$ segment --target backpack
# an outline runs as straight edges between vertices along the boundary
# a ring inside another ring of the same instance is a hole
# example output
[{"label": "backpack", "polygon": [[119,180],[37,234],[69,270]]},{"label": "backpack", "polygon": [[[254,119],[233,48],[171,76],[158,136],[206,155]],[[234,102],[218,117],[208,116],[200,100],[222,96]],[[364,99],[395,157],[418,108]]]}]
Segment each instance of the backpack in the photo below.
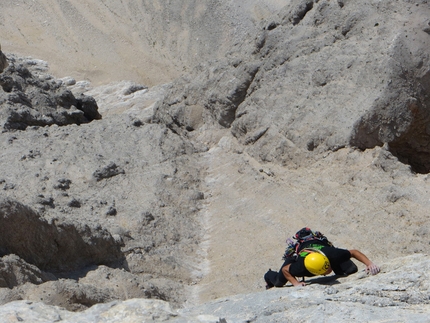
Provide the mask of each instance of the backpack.
[{"label": "backpack", "polygon": [[284,260],[291,259],[296,259],[300,249],[301,244],[308,241],[315,240],[321,241],[325,244],[329,246],[333,246],[333,244],[329,241],[325,235],[318,231],[312,231],[310,228],[306,227],[298,231],[293,237],[296,241],[290,240],[292,239],[287,239],[287,247],[283,257]]}]

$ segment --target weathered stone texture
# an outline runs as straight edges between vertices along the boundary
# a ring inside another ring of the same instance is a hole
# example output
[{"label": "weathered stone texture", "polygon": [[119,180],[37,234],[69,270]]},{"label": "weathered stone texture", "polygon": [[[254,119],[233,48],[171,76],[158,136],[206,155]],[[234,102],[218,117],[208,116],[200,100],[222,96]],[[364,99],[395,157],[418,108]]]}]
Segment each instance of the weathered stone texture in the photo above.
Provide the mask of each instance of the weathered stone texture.
[{"label": "weathered stone texture", "polygon": [[47,69],[46,63],[35,60],[22,58],[14,56],[10,56],[11,65],[0,76],[0,125],[3,130],[24,130],[30,126],[35,126],[79,124],[87,123],[102,118],[98,111],[98,106],[94,99],[83,95],[76,97],[65,86],[62,81],[54,79],[52,76],[44,73]]},{"label": "weathered stone texture", "polygon": [[[28,8],[36,10],[31,20],[43,22],[41,29],[26,28],[16,39],[32,49],[41,33],[55,45],[47,50],[66,60],[79,60],[79,76],[91,76],[108,83],[101,75],[134,76],[154,83],[184,74],[173,82],[152,87],[129,80],[97,86],[69,77],[58,79],[48,74],[47,61],[0,53],[0,305],[0,317],[6,320],[86,322],[102,320],[109,322],[154,320],[154,316],[169,322],[274,322],[322,320],[337,322],[380,320],[428,321],[429,268],[427,251],[429,245],[428,192],[429,171],[430,9],[426,0],[384,1],[263,0],[257,1],[111,1],[95,2],[83,8],[81,4],[61,1],[49,11],[50,1],[42,0],[20,10],[22,24]],[[263,273],[279,259],[286,235],[304,225],[325,231],[340,247],[360,249],[383,266],[382,274],[370,278],[361,273],[347,278],[320,279],[303,289],[285,288],[264,292]],[[12,29],[16,5],[6,0],[0,3],[0,21]],[[40,30],[69,25],[70,29],[54,37]]]},{"label": "weathered stone texture", "polygon": [[[390,151],[402,161],[411,165],[414,171],[426,173],[429,167],[428,134],[429,87],[430,63],[428,52],[430,37],[425,31],[427,20],[424,13],[429,11],[427,2],[412,4],[373,1],[364,3],[295,0],[270,19],[254,40],[246,40],[227,54],[228,59],[202,65],[193,75],[176,81],[171,92],[156,111],[155,120],[169,124],[173,128],[181,127],[190,131],[195,130],[186,119],[193,107],[201,107],[205,126],[213,120],[223,127],[230,127],[233,134],[242,142],[248,144],[247,151],[261,160],[285,163],[294,158],[298,151],[320,152],[338,149],[349,145],[362,149],[372,148],[388,142]],[[415,17],[404,22],[398,16]],[[262,136],[256,136],[262,129],[267,129]]]},{"label": "weathered stone texture", "polygon": [[383,273],[369,278],[363,273],[347,278],[328,277],[310,280],[308,286],[301,288],[292,287],[273,289],[256,293],[231,296],[194,307],[177,310],[172,309],[168,303],[158,300],[130,299],[126,301],[95,305],[91,308],[79,313],[72,313],[58,307],[48,306],[39,302],[19,301],[10,303],[0,307],[0,316],[9,319],[4,322],[13,322],[18,316],[22,322],[54,322],[61,318],[61,322],[96,322],[101,320],[108,323],[154,321],[177,323],[218,323],[253,322],[264,323],[298,321],[318,321],[325,320],[336,323],[349,321],[360,322],[427,322],[430,311],[429,286],[429,257],[421,254],[394,260],[384,265]]},{"label": "weathered stone texture", "polygon": [[54,270],[71,271],[90,265],[121,263],[123,256],[119,247],[108,231],[98,227],[91,227],[87,224],[56,220],[49,222],[44,219],[33,210],[15,201],[3,198],[0,202],[0,245],[2,254],[14,254],[18,255],[27,262],[45,270]]}]

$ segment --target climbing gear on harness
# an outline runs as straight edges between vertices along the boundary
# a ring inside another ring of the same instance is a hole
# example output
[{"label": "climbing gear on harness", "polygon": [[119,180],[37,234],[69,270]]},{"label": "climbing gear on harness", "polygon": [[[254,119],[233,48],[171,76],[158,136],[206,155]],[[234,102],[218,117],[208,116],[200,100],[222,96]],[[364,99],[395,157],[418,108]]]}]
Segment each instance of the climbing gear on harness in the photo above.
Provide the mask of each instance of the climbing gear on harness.
[{"label": "climbing gear on harness", "polygon": [[328,246],[333,246],[333,244],[329,241],[325,235],[318,231],[312,231],[310,228],[306,227],[298,231],[293,237],[297,242],[294,242],[291,238],[287,239],[287,247],[284,254],[283,258],[284,260],[291,259],[297,259],[298,254],[300,250],[300,245],[305,242],[315,240],[319,241]]}]

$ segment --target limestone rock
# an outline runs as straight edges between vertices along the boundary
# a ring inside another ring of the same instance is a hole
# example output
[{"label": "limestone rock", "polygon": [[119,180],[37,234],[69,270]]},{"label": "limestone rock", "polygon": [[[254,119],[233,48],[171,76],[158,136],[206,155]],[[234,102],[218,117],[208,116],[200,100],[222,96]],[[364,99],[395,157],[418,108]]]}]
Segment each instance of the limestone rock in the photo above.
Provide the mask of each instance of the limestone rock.
[{"label": "limestone rock", "polygon": [[42,271],[37,267],[26,262],[18,256],[13,254],[8,255],[4,256],[0,259],[0,287],[5,288],[11,288],[22,285],[28,282],[35,284],[40,284],[47,281],[55,279],[55,276],[51,274]]},{"label": "limestone rock", "polygon": [[[158,93],[149,98],[140,96],[144,91],[139,85],[120,85],[112,91],[132,100],[131,112],[117,111],[89,127],[81,125],[38,127],[27,127],[25,131],[2,132],[2,150],[11,152],[0,157],[4,171],[0,180],[6,213],[14,216],[3,217],[2,254],[15,253],[41,270],[55,271],[55,277],[69,278],[89,274],[93,278],[72,287],[74,291],[85,290],[101,302],[132,297],[158,298],[170,301],[177,306],[186,300],[185,287],[192,279],[192,268],[197,260],[192,255],[198,247],[201,232],[195,217],[204,198],[199,187],[199,168],[193,155],[201,150],[162,125],[150,123],[152,112],[145,119],[139,110],[140,100],[158,100]],[[2,294],[0,303],[30,297],[38,301],[37,294],[48,293],[53,297],[44,297],[44,301],[55,305],[55,296],[62,284],[49,282],[39,286],[21,285]],[[83,298],[71,297],[69,304],[62,304],[71,310],[94,305]],[[98,269],[90,266],[103,264],[122,268],[105,275],[91,275],[88,273]],[[70,80],[54,80],[69,85],[63,91],[79,98],[81,94]],[[108,290],[99,287],[114,280],[111,276],[116,277],[117,285]],[[45,72],[47,67],[38,60],[32,68]],[[63,103],[72,97],[62,95]],[[114,103],[112,97],[103,102]],[[61,293],[57,298],[65,300]],[[117,286],[130,286],[125,289]]]},{"label": "limestone rock", "polygon": [[10,57],[11,64],[5,72],[0,76],[0,123],[3,130],[23,130],[30,126],[41,126],[57,124],[60,125],[87,123],[102,118],[99,113],[97,104],[93,98],[83,95],[76,97],[58,80],[49,75],[44,73],[43,64],[36,60],[19,58],[15,56]]},{"label": "limestone rock", "polygon": [[[156,120],[190,131],[199,128],[206,131],[207,125],[214,121],[225,127],[230,127],[232,134],[244,143],[249,143],[248,138],[261,129],[269,129],[245,150],[265,162],[291,163],[296,158],[299,150],[301,156],[337,149],[350,145],[363,149],[371,148],[388,143],[390,151],[402,161],[412,166],[414,171],[425,173],[428,169],[426,143],[429,139],[426,128],[429,121],[428,112],[428,102],[430,62],[426,52],[430,45],[429,35],[422,30],[426,27],[425,13],[430,9],[424,4],[410,5],[373,1],[364,3],[294,0],[271,18],[272,24],[264,25],[255,39],[245,41],[228,53],[227,59],[203,64],[195,70],[194,75],[177,80],[163,103],[156,110]],[[198,106],[204,122],[200,122],[197,128],[191,125],[187,116]],[[409,24],[396,19],[399,12],[404,16],[414,17]]]},{"label": "limestone rock", "polygon": [[[428,317],[428,256],[413,256],[428,250],[428,118],[428,1],[358,1],[261,0],[267,10],[252,0],[176,2],[130,1],[83,4],[64,2],[54,7],[46,0],[19,9],[11,1],[1,2],[0,17],[7,29],[8,44],[23,42],[27,53],[42,33],[50,44],[42,52],[62,56],[52,64],[58,68],[65,59],[79,65],[71,77],[57,79],[49,75],[47,61],[8,55],[10,65],[1,75],[0,187],[2,196],[0,248],[4,261],[5,288],[0,289],[0,304],[25,299],[35,303],[10,303],[0,308],[1,317],[21,321],[96,321],[100,318],[150,320],[157,317],[174,322],[266,322],[325,319],[338,322],[393,318],[422,321]],[[268,267],[279,266],[286,236],[304,225],[324,231],[337,246],[360,249],[383,266],[384,272],[372,278],[359,274],[346,278],[320,280],[303,289],[264,290],[263,274]],[[16,13],[42,22],[40,28],[14,28]],[[108,83],[113,74],[116,82],[94,86],[83,75]],[[118,78],[138,76],[139,80],[118,82]],[[160,84],[180,74],[184,76],[168,84]],[[46,304],[57,305],[80,313],[72,313]],[[24,31],[18,35],[11,29]]]},{"label": "limestone rock", "polygon": [[129,81],[113,82],[109,84],[94,87],[87,82],[76,82],[69,86],[71,90],[75,95],[79,95],[83,93],[88,96],[93,97],[98,103],[100,113],[106,117],[111,115],[128,114],[133,120],[134,126],[140,126],[144,123],[151,123],[153,116],[153,109],[163,97],[168,84],[162,84],[149,88],[144,85]]},{"label": "limestone rock", "polygon": [[50,223],[41,217],[33,210],[15,201],[3,198],[0,202],[0,242],[2,254],[16,254],[27,262],[37,266],[42,269],[57,270],[75,270],[93,264],[108,264],[121,261],[123,257],[119,247],[109,233],[100,227],[91,227],[85,224],[68,221],[57,221]]},{"label": "limestone rock", "polygon": [[204,71],[198,78],[185,77],[177,82],[188,83],[183,93],[177,93],[183,89],[180,84],[175,84],[172,92],[162,105],[157,108],[154,114],[155,121],[162,122],[174,128],[181,124],[187,131],[193,131],[197,125],[202,125],[202,122],[195,124],[192,119],[188,121],[186,116],[195,114],[191,111],[197,106],[200,106],[201,119],[203,120],[204,110],[209,112],[218,124],[224,127],[230,127],[235,119],[236,110],[245,99],[247,91],[260,67],[258,63],[244,63],[235,61],[230,64],[220,63],[211,63],[215,66],[212,70]]},{"label": "limestone rock", "polygon": [[[145,0],[138,3],[128,0],[122,3],[111,1],[82,7],[78,2],[67,5],[54,6],[47,0],[41,0],[31,8],[23,6],[17,11],[15,3],[3,2],[0,6],[1,18],[10,28],[2,39],[3,45],[9,44],[7,51],[17,53],[29,53],[36,57],[41,57],[50,62],[54,60],[59,63],[52,64],[53,74],[62,76],[71,75],[77,80],[91,80],[100,85],[121,80],[129,80],[151,86],[167,83],[179,76],[192,70],[195,65],[213,58],[223,57],[225,52],[254,32],[257,23],[286,4],[282,0],[242,0],[240,7],[235,2],[225,1],[215,2],[204,0],[173,4],[162,2],[155,3],[151,0]],[[35,30],[32,20],[42,22]],[[40,39],[41,34],[50,36]],[[64,28],[68,30],[67,34],[63,33]],[[103,15],[107,19],[99,19]]]},{"label": "limestone rock", "polygon": [[70,311],[82,311],[96,304],[103,303],[107,303],[119,299],[111,290],[103,286],[97,286],[93,284],[87,284],[79,282],[73,279],[58,279],[54,281],[49,281],[39,285],[29,284],[21,286],[16,289],[21,299],[38,302],[42,302],[54,306],[59,306]]},{"label": "limestone rock", "polygon": [[111,162],[106,166],[100,169],[96,170],[93,174],[97,181],[115,176],[120,174],[124,174],[125,173],[123,169],[119,167],[113,162]]},{"label": "limestone rock", "polygon": [[173,310],[168,303],[160,300],[131,299],[96,305],[82,312],[72,313],[58,307],[50,306],[37,302],[22,301],[12,302],[0,307],[0,316],[6,318],[5,322],[12,322],[17,319],[24,322],[57,322],[61,316],[61,322],[96,322],[102,320],[107,323],[132,322],[140,322],[150,320],[177,323],[193,322],[197,323],[254,322],[264,323],[296,320],[301,321],[318,321],[322,318],[331,322],[343,322],[353,320],[357,322],[385,322],[390,319],[399,322],[427,322],[430,312],[429,285],[428,281],[430,261],[428,255],[414,255],[408,257],[395,259],[383,265],[383,272],[375,276],[366,277],[365,273],[359,273],[346,278],[332,276],[310,279],[307,287],[299,288],[289,287],[273,289],[256,293],[237,295],[219,299],[194,307]]}]

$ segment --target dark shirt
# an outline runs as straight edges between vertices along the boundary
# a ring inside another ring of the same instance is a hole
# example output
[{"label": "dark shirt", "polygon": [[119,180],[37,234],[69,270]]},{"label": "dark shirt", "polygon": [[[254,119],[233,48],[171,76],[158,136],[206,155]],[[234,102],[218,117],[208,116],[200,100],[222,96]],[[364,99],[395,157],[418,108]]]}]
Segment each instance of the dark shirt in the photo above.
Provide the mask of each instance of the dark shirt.
[{"label": "dark shirt", "polygon": [[[351,257],[349,250],[331,247],[319,241],[309,241],[304,243],[300,246],[300,250],[307,248],[314,248],[322,251],[326,255],[329,260],[331,267],[336,275],[344,275],[345,273],[343,269],[341,268],[341,264],[348,261]],[[306,269],[304,262],[305,256],[309,253],[300,251],[296,261],[292,262],[289,271],[291,275],[298,277],[310,277],[315,276]]]}]

